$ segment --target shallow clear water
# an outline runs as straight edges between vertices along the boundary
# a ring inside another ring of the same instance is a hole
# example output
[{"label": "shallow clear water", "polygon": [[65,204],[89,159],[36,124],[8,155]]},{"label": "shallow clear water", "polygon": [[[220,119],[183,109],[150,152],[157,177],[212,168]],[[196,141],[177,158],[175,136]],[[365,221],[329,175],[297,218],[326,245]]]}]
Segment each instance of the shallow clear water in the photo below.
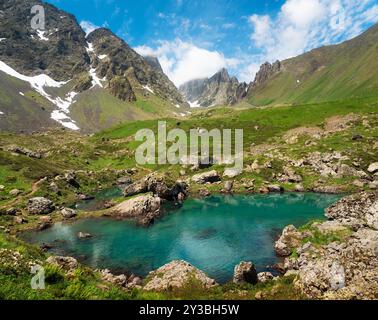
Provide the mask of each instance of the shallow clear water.
[{"label": "shallow clear water", "polygon": [[[55,244],[55,253],[72,255],[79,258],[85,263],[91,266],[116,270],[126,270],[142,276],[175,259],[186,260],[220,282],[226,282],[232,278],[234,266],[241,261],[254,261],[258,271],[267,270],[267,266],[279,262],[274,253],[273,245],[282,228],[289,224],[300,226],[311,220],[324,218],[324,209],[338,200],[340,196],[315,194],[275,194],[273,195],[253,195],[215,196],[201,200],[191,199],[185,202],[184,206],[168,214],[149,228],[136,227],[132,222],[103,218],[83,220],[70,224],[57,224],[49,230],[24,234],[26,240],[40,244],[44,243]],[[93,238],[85,240],[76,239],[79,231],[92,233]]]},{"label": "shallow clear water", "polygon": [[110,188],[99,191],[93,195],[96,197],[93,199],[88,200],[84,200],[76,204],[74,207],[75,208],[79,210],[88,211],[95,211],[104,209],[104,206],[106,202],[110,200],[115,198],[122,197],[123,194],[121,186],[115,186]]}]

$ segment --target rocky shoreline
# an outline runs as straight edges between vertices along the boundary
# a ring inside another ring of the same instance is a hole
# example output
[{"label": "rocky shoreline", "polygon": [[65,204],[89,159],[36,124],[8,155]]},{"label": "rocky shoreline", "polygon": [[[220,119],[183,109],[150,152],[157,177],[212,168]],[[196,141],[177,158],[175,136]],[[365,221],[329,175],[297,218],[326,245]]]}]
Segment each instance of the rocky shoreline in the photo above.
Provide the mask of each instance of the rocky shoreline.
[{"label": "rocky shoreline", "polygon": [[[378,290],[378,191],[370,191],[347,196],[326,210],[327,221],[321,223],[315,222],[298,229],[293,226],[287,226],[275,244],[276,254],[284,258],[284,262],[278,266],[284,277],[295,277],[294,287],[309,299],[376,299]],[[162,215],[162,206],[164,202],[182,203],[189,195],[189,181],[171,181],[154,173],[134,182],[128,180],[123,192],[126,200],[118,204],[114,203],[100,213],[81,215],[73,209],[64,207],[56,208],[53,202],[43,197],[36,197],[28,200],[26,208],[29,215],[37,216],[39,222],[32,227],[41,230],[52,226],[57,220],[56,215],[51,218],[51,212],[59,212],[58,221],[73,221],[90,216],[103,216],[126,219],[133,219],[143,226],[148,226]],[[150,273],[144,280],[134,275],[114,275],[108,270],[97,270],[103,280],[126,289],[136,288],[148,291],[167,291],[185,286],[187,282],[194,281],[203,288],[207,289],[218,285],[214,280],[209,278],[201,271],[184,261],[174,261]],[[254,285],[279,279],[268,272],[257,274],[252,262],[241,262],[235,269],[233,283],[239,285],[245,283]],[[215,170],[195,175],[190,179],[193,183],[204,186],[198,193],[201,198],[211,194],[205,186],[222,182],[221,177]],[[69,273],[74,271],[78,264],[77,260],[71,257],[52,257],[46,261]],[[269,185],[263,190],[258,190],[259,193],[280,193],[285,191],[279,186]],[[289,180],[299,182],[300,178],[295,172],[287,170],[285,174]],[[224,181],[224,193],[232,193],[233,181]],[[9,212],[15,220],[21,218],[16,212]],[[83,239],[92,235],[82,234]],[[305,191],[298,187],[297,193]],[[28,221],[18,221],[22,224]],[[234,172],[227,172],[232,176]]]}]

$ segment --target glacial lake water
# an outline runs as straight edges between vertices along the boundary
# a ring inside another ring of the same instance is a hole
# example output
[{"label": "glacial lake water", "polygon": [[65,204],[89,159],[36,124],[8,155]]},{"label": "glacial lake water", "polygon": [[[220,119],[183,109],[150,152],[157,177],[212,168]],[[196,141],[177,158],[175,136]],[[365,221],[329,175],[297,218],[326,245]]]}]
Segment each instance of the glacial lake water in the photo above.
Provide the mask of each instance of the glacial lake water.
[{"label": "glacial lake water", "polygon": [[[46,243],[55,245],[51,253],[74,256],[87,265],[97,268],[106,268],[116,271],[127,271],[143,276],[169,262],[178,259],[186,260],[222,284],[232,279],[234,266],[241,261],[254,261],[258,272],[269,270],[266,266],[275,264],[279,261],[274,252],[273,245],[278,236],[286,225],[293,224],[298,227],[314,219],[324,219],[324,209],[339,199],[339,195],[286,193],[287,194],[216,196],[204,199],[188,199],[183,206],[169,212],[149,228],[140,227],[129,221],[122,221],[109,218],[101,218],[81,220],[71,223],[59,223],[44,231],[27,233],[22,236],[27,241],[38,244]],[[92,234],[93,238],[81,240],[77,238],[78,231]]]}]

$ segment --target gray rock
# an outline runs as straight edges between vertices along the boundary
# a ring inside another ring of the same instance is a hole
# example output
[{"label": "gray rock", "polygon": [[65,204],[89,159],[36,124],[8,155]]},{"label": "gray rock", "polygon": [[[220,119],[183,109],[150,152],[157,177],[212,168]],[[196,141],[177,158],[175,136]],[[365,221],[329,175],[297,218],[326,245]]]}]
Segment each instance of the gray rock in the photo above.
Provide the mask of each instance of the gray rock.
[{"label": "gray rock", "polygon": [[195,175],[192,177],[192,181],[198,184],[213,183],[219,181],[220,181],[220,177],[217,171],[213,170],[214,171],[211,171]]},{"label": "gray rock", "polygon": [[70,208],[63,208],[62,210],[61,208],[61,213],[64,218],[69,219],[77,216],[77,214],[75,210]]},{"label": "gray rock", "polygon": [[10,189],[9,195],[15,197],[22,193],[23,192],[18,189],[12,189],[11,191]]},{"label": "gray rock", "polygon": [[225,170],[223,174],[223,177],[232,178],[234,178],[238,176],[242,173],[242,170],[240,169],[236,169],[229,168],[225,169]]},{"label": "gray rock", "polygon": [[233,186],[234,185],[233,181],[226,181],[224,187],[225,192],[230,193],[232,192]]},{"label": "gray rock", "polygon": [[269,192],[274,193],[279,193],[284,192],[284,188],[278,185],[268,185],[267,187],[269,191]]},{"label": "gray rock", "polygon": [[273,274],[269,272],[262,272],[257,274],[258,280],[259,283],[263,283],[273,280],[274,278]]},{"label": "gray rock", "polygon": [[203,288],[207,289],[213,287],[218,284],[214,280],[208,277],[205,273],[188,263],[184,261],[173,261],[156,270],[151,272],[147,278],[148,280],[144,287],[144,290],[149,291],[162,291],[171,290],[175,288],[181,288],[188,284],[194,278]]},{"label": "gray rock", "polygon": [[290,255],[292,253],[293,249],[299,246],[301,241],[302,235],[293,225],[288,225],[290,226],[285,227],[280,238],[276,241],[275,246],[275,250],[276,254],[282,257],[286,257]]},{"label": "gray rock", "polygon": [[199,195],[202,197],[207,197],[211,196],[211,192],[209,190],[205,189],[200,189],[199,191]]},{"label": "gray rock", "polygon": [[48,263],[56,266],[61,268],[66,271],[71,271],[75,270],[78,266],[78,263],[76,259],[72,257],[58,256],[51,256],[45,261]]},{"label": "gray rock", "polygon": [[28,200],[27,209],[27,210],[30,214],[39,215],[43,215],[48,214],[55,210],[55,207],[52,201],[43,197],[36,197]]},{"label": "gray rock", "polygon": [[368,172],[370,173],[374,173],[378,171],[378,162],[377,162],[370,164],[368,168]]},{"label": "gray rock", "polygon": [[159,217],[161,213],[161,198],[150,195],[142,195],[123,202],[113,208],[109,209],[112,214],[118,217],[135,219],[143,225],[149,225],[154,222],[155,218]]}]

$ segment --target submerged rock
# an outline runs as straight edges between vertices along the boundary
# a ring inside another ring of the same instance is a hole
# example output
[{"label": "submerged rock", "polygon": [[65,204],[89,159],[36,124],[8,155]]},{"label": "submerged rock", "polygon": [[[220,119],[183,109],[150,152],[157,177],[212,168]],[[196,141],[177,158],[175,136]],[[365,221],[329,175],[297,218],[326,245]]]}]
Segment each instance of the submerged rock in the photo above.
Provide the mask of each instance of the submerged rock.
[{"label": "submerged rock", "polygon": [[239,265],[235,266],[234,273],[233,282],[236,284],[246,283],[253,284],[257,284],[258,280],[258,278],[256,270],[254,264],[251,262],[241,262]]},{"label": "submerged rock", "polygon": [[208,277],[205,273],[188,263],[184,261],[173,261],[169,263],[152,272],[148,275],[144,289],[148,291],[158,291],[171,290],[177,288],[181,288],[188,284],[189,282],[194,281],[204,288],[210,288],[218,284],[214,280]]},{"label": "submerged rock", "polygon": [[94,237],[89,233],[81,232],[79,232],[77,236],[79,239],[86,239]]}]

